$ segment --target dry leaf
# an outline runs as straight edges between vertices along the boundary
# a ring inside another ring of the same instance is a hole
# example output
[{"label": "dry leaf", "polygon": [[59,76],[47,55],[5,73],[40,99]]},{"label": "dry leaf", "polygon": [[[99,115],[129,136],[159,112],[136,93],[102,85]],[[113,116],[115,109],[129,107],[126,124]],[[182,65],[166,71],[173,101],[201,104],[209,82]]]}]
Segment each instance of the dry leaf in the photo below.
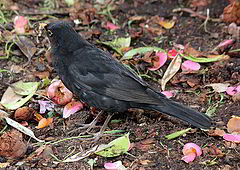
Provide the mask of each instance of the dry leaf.
[{"label": "dry leaf", "polygon": [[170,29],[175,25],[175,21],[173,20],[162,20],[161,22],[160,20],[158,24],[165,28],[166,29]]},{"label": "dry leaf", "polygon": [[38,126],[35,127],[38,129],[43,128],[48,126],[52,124],[53,120],[53,118],[46,118],[48,119],[44,118],[40,120]]},{"label": "dry leaf", "polygon": [[31,60],[32,56],[36,53],[37,49],[35,45],[32,41],[32,40],[28,38],[25,36],[18,36],[15,40],[15,42],[20,49],[27,58],[28,58],[28,62],[27,62],[28,64]]},{"label": "dry leaf", "polygon": [[3,156],[12,159],[21,158],[26,153],[27,149],[27,142],[26,144],[23,140],[22,133],[17,130],[13,129],[3,134],[0,138],[0,156]]},{"label": "dry leaf", "polygon": [[231,3],[231,4],[224,8],[223,16],[223,20],[226,22],[232,22],[230,23],[235,22],[236,24],[240,24],[240,1],[236,0]]},{"label": "dry leaf", "polygon": [[236,133],[240,134],[240,117],[233,117],[228,121],[227,128],[228,132],[231,133],[235,132]]},{"label": "dry leaf", "polygon": [[36,112],[33,108],[27,107],[21,107],[23,108],[18,108],[15,112],[14,116],[15,120],[20,121],[27,121],[33,119],[34,115]]},{"label": "dry leaf", "polygon": [[218,129],[213,130],[209,130],[208,133],[208,135],[213,136],[223,136],[225,133],[225,131],[217,128]]},{"label": "dry leaf", "polygon": [[161,87],[164,92],[165,88],[165,87],[168,81],[177,73],[181,66],[182,60],[180,56],[178,54],[171,62],[168,67],[164,74],[164,75],[161,81]]},{"label": "dry leaf", "polygon": [[196,57],[202,56],[202,53],[201,52],[196,50],[195,50],[189,43],[185,45],[184,50],[184,54]]}]

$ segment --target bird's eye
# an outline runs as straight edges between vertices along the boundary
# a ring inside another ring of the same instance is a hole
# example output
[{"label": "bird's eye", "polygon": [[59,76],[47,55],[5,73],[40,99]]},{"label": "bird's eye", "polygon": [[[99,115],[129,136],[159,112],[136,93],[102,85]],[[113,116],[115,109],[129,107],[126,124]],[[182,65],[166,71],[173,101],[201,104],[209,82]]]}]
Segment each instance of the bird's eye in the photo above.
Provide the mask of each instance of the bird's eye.
[{"label": "bird's eye", "polygon": [[53,34],[49,29],[48,31],[48,35],[51,37]]}]

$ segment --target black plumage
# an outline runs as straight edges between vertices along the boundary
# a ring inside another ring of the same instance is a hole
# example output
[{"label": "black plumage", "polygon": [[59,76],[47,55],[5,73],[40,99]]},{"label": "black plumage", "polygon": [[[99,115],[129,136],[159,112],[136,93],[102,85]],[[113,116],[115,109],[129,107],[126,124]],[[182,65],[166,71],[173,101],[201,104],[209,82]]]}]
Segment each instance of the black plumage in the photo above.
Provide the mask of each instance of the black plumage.
[{"label": "black plumage", "polygon": [[48,36],[50,40],[51,44],[53,59],[53,65],[65,86],[84,102],[88,103],[88,105],[96,107],[108,112],[122,112],[126,111],[130,108],[137,108],[155,110],[178,118],[189,123],[198,128],[209,128],[211,125],[211,121],[209,117],[190,108],[166,98],[165,96],[152,88],[138,76],[116,60],[112,58],[110,54],[99,49],[85,40],[67,23],[62,21],[48,24],[45,28],[48,32]]}]

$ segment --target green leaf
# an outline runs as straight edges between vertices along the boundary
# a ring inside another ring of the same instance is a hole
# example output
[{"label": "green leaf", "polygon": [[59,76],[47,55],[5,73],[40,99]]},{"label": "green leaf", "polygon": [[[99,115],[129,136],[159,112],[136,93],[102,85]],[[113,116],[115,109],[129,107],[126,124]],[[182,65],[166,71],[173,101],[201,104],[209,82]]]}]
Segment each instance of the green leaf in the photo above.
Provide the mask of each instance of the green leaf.
[{"label": "green leaf", "polygon": [[170,140],[176,138],[185,134],[186,133],[190,130],[192,129],[190,128],[189,128],[179,131],[173,133],[165,136],[168,140]]},{"label": "green leaf", "polygon": [[0,103],[6,108],[10,110],[14,110],[20,107],[25,104],[28,100],[30,100],[35,93],[39,85],[39,83],[37,82],[29,82],[25,83],[21,81],[19,81],[9,86],[3,95]]},{"label": "green leaf", "polygon": [[165,51],[161,48],[157,47],[138,47],[140,48],[133,49],[124,54],[124,55],[121,59],[121,60],[125,60],[132,59],[133,56],[137,54],[143,54],[150,51],[156,51],[156,52],[160,51],[164,52]]},{"label": "green leaf", "polygon": [[15,121],[7,117],[5,117],[6,122],[13,127],[17,129],[23,133],[31,137],[39,142],[43,142],[45,141],[38,139],[34,134],[32,130],[31,132],[31,130],[27,128]]},{"label": "green leaf", "polygon": [[128,133],[124,135],[123,136],[116,139],[110,142],[109,144],[105,145],[100,145],[95,153],[96,154],[105,157],[115,157],[125,153],[128,151],[130,143],[129,137],[129,133]]},{"label": "green leaf", "polygon": [[224,55],[219,55],[218,57],[210,58],[204,58],[198,57],[188,56],[181,54],[180,54],[183,58],[199,63],[205,63],[218,61],[223,59]]},{"label": "green leaf", "polygon": [[21,81],[14,83],[11,87],[13,88],[14,92],[20,95],[24,95],[22,96],[32,94],[34,91],[35,93],[40,83],[38,82],[26,82]]},{"label": "green leaf", "polygon": [[68,6],[72,6],[75,2],[75,0],[64,0],[67,4]]},{"label": "green leaf", "polygon": [[96,42],[106,45],[107,46],[108,46],[114,50],[121,55],[123,55],[121,51],[122,48],[125,48],[130,46],[131,41],[131,37],[126,37],[128,38],[118,38],[112,41],[103,42],[99,41]]}]

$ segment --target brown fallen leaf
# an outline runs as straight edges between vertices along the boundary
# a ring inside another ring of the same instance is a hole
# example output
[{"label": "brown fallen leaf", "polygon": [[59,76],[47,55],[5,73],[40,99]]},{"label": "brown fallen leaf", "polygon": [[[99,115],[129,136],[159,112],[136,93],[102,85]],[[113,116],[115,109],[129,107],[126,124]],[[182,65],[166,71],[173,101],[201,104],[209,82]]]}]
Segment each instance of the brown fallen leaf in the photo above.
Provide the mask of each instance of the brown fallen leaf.
[{"label": "brown fallen leaf", "polygon": [[184,54],[196,57],[202,56],[202,52],[198,51],[191,46],[189,42],[188,45],[187,43],[184,47]]},{"label": "brown fallen leaf", "polygon": [[177,73],[181,66],[182,60],[181,56],[177,55],[171,62],[168,67],[164,74],[164,75],[161,81],[161,87],[164,92],[165,88],[165,87],[168,81]]},{"label": "brown fallen leaf", "polygon": [[235,133],[240,134],[240,117],[233,117],[228,121],[227,128],[228,132],[231,133]]},{"label": "brown fallen leaf", "polygon": [[197,0],[192,0],[191,3],[191,7],[204,7],[212,3],[212,0],[199,0],[201,1]]},{"label": "brown fallen leaf", "polygon": [[153,146],[153,144],[157,143],[156,142],[154,138],[148,138],[150,139],[146,139],[136,143],[134,143],[133,147],[134,147],[142,151],[146,151],[150,150]]},{"label": "brown fallen leaf", "polygon": [[36,53],[37,49],[35,45],[32,41],[32,40],[28,38],[25,36],[19,36],[15,38],[15,42],[20,49],[23,53],[28,59],[28,63],[27,61],[26,65],[30,63],[32,56]]},{"label": "brown fallen leaf", "polygon": [[143,165],[149,165],[147,164],[152,163],[152,161],[148,160],[140,160],[139,163]]},{"label": "brown fallen leaf", "polygon": [[217,128],[214,130],[209,130],[208,133],[209,136],[223,136],[225,133],[225,131]]},{"label": "brown fallen leaf", "polygon": [[53,153],[53,149],[51,145],[43,145],[36,149],[36,151],[27,158],[28,161],[32,161],[32,160],[37,158],[38,159],[42,158],[43,159],[48,160],[52,158],[52,156],[51,156]]},{"label": "brown fallen leaf", "polygon": [[175,25],[175,21],[173,20],[161,20],[161,22],[160,20],[158,24],[165,28],[166,29],[170,29]]},{"label": "brown fallen leaf", "polygon": [[3,134],[0,138],[0,156],[6,157],[6,158],[10,159],[14,159],[21,158],[26,153],[27,149],[27,143],[23,141],[22,133],[14,129],[11,130]]},{"label": "brown fallen leaf", "polygon": [[236,1],[232,1],[231,4],[224,8],[223,17],[223,21],[226,22],[235,22],[236,24],[240,24],[240,1],[238,0],[234,0]]},{"label": "brown fallen leaf", "polygon": [[209,155],[213,156],[222,157],[226,154],[224,153],[218,148],[214,145],[213,145],[209,147],[205,147],[201,150],[203,150],[204,155]]},{"label": "brown fallen leaf", "polygon": [[144,16],[133,16],[131,17],[127,20],[134,21],[139,21],[146,20],[146,17]]},{"label": "brown fallen leaf", "polygon": [[232,96],[232,100],[235,102],[236,102],[240,101],[240,93],[236,93],[236,94]]},{"label": "brown fallen leaf", "polygon": [[50,74],[49,71],[44,71],[42,72],[34,72],[33,74],[34,76],[39,78],[40,79],[48,78]]},{"label": "brown fallen leaf", "polygon": [[26,121],[30,120],[34,118],[34,114],[37,112],[32,108],[28,107],[23,107],[19,108],[15,111],[14,118],[16,121]]}]

